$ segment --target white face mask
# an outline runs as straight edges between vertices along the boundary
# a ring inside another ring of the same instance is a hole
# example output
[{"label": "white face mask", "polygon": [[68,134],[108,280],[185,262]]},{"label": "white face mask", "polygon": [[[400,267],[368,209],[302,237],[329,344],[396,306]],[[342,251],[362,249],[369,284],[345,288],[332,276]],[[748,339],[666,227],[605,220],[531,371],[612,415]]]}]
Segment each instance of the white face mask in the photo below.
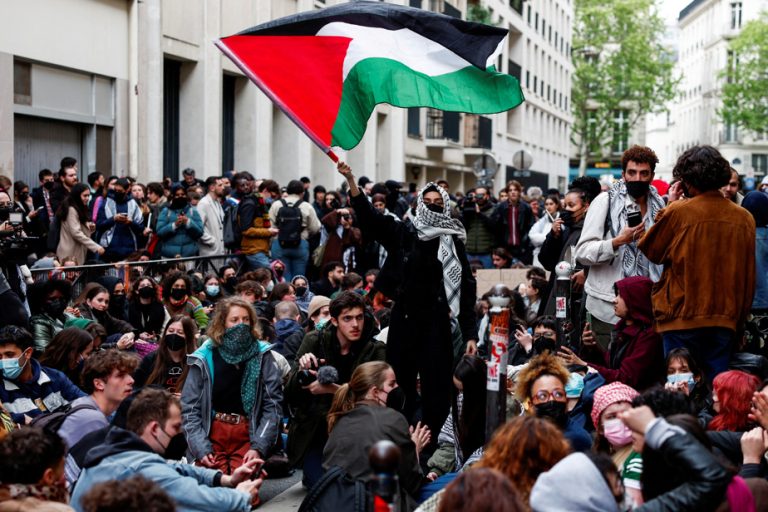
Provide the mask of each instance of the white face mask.
[{"label": "white face mask", "polygon": [[271,293],[274,287],[274,282],[272,281],[270,281],[266,288],[267,293]]}]

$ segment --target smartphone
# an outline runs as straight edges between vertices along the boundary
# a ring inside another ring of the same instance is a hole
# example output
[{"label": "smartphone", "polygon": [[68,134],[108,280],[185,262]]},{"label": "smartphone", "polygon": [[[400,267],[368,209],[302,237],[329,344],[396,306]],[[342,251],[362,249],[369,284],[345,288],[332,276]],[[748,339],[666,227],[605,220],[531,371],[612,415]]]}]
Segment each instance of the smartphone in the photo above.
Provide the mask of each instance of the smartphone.
[{"label": "smartphone", "polygon": [[589,326],[591,331],[592,317],[592,316],[590,312],[588,310],[586,313],[586,322]]},{"label": "smartphone", "polygon": [[627,214],[627,223],[630,228],[634,228],[642,223],[642,215],[640,211],[635,211]]}]

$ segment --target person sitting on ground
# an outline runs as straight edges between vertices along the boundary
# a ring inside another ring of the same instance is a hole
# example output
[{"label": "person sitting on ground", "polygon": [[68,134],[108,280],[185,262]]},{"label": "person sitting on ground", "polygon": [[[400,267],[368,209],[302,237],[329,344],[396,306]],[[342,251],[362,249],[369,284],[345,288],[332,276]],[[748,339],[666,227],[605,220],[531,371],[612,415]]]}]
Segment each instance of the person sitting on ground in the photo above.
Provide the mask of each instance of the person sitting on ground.
[{"label": "person sitting on ground", "polygon": [[[70,408],[80,408],[67,415],[57,432],[67,444],[68,447],[73,447],[89,432],[105,427],[109,424],[109,419],[124,399],[130,395],[133,389],[134,380],[132,376],[138,364],[138,357],[118,350],[110,349],[96,353],[88,359],[84,368],[81,381],[81,387],[88,395],[73,401]],[[77,480],[81,468],[68,456],[65,470],[67,481],[71,484]]]},{"label": "person sitting on ground", "polygon": [[528,365],[518,373],[516,391],[517,397],[524,405],[529,414],[544,418],[549,419],[563,431],[565,437],[570,443],[574,451],[588,451],[592,443],[591,438],[584,428],[576,424],[567,411],[567,398],[565,388],[569,380],[569,371],[557,360],[559,359],[548,351],[529,360]]},{"label": "person sitting on ground", "polygon": [[83,512],[176,512],[176,505],[169,495],[156,483],[140,475],[137,475],[122,481],[113,480],[94,485],[91,490],[82,497],[80,504]]},{"label": "person sitting on ground", "polygon": [[163,305],[159,300],[158,295],[157,285],[153,278],[146,276],[142,276],[132,282],[131,291],[131,296],[128,309],[128,321],[139,334],[139,339],[152,342],[156,342],[162,328],[168,321],[167,313]]},{"label": "person sitting on ground", "polygon": [[[104,345],[108,347],[115,346],[122,350],[132,350],[137,341],[133,332],[133,326],[127,322],[113,317],[108,311],[110,299],[108,290],[97,283],[89,283],[75,301],[75,305],[80,314],[79,316],[97,322],[104,327],[107,333],[108,339]],[[138,340],[139,344],[144,340]]]},{"label": "person sitting on ground", "polygon": [[398,386],[394,372],[386,362],[372,361],[360,365],[354,371],[349,382],[343,385],[336,391],[328,416],[329,437],[323,452],[323,468],[327,470],[335,466],[342,467],[351,478],[367,478],[372,474],[367,454],[374,444],[381,440],[389,440],[399,447],[401,455],[397,473],[401,488],[408,493],[400,496],[402,510],[410,510],[415,507],[407,505],[417,494],[423,479],[422,471],[419,462],[419,452],[428,444],[430,435],[426,426],[422,427],[420,423],[410,433],[408,422],[401,412],[406,397]]},{"label": "person sitting on ground", "polygon": [[67,327],[58,333],[53,339],[39,359],[41,365],[61,371],[74,383],[79,383],[84,364],[93,352],[93,336],[83,329],[75,327]]},{"label": "person sitting on ground", "polygon": [[11,414],[14,422],[24,425],[30,423],[32,419],[46,412],[52,411],[86,395],[60,371],[45,367],[33,358],[33,340],[31,334],[24,329],[14,326],[0,327],[0,368],[2,372],[3,384],[0,388],[0,400]]},{"label": "person sitting on ground", "polygon": [[62,330],[67,319],[66,313],[72,296],[72,285],[69,281],[57,279],[50,279],[43,282],[36,282],[28,288],[28,301],[31,312],[30,325],[35,341],[35,353],[40,356],[56,334]]},{"label": "person sitting on ground", "polygon": [[94,447],[88,452],[82,473],[74,489],[72,504],[80,510],[81,499],[96,484],[110,480],[124,480],[139,474],[159,484],[176,503],[180,510],[207,510],[248,512],[259,503],[258,492],[262,482],[261,478],[251,479],[256,468],[262,461],[255,459],[242,466],[231,475],[224,475],[220,471],[179,463],[168,462],[162,456],[176,437],[182,435],[182,421],[181,408],[177,398],[166,390],[148,388],[141,391],[131,404],[125,429],[114,427],[108,431],[104,444]]},{"label": "person sitting on ground", "polygon": [[712,398],[714,403],[713,408],[716,415],[706,428],[715,431],[737,431],[741,432],[749,430],[754,426],[749,417],[753,407],[752,399],[753,395],[760,387],[760,380],[755,376],[739,370],[729,370],[718,375],[714,380]]},{"label": "person sitting on ground", "polygon": [[294,287],[296,298],[296,303],[302,313],[306,314],[310,303],[315,294],[309,289],[309,281],[304,275],[295,275],[291,281],[291,283]]},{"label": "person sitting on ground", "polygon": [[598,371],[608,383],[618,381],[641,391],[661,383],[664,375],[663,354],[663,346],[661,336],[654,330],[653,313],[651,301],[651,290],[653,283],[649,278],[642,276],[626,277],[615,283],[616,298],[614,304],[615,315],[621,319],[616,326],[614,341],[606,352],[597,342],[589,324],[582,334],[582,360],[569,347],[560,347],[558,355],[565,364],[589,365]]},{"label": "person sitting on ground", "polygon": [[197,327],[194,320],[182,315],[176,315],[169,320],[158,343],[157,350],[143,358],[135,374],[135,387],[139,388],[149,385],[160,386],[173,393],[180,395],[188,371],[187,356],[195,351],[197,347]]},{"label": "person sitting on ground", "polygon": [[308,308],[306,332],[308,333],[317,330],[321,330],[330,320],[330,312],[329,310],[330,298],[320,295],[315,295],[312,300]]},{"label": "person sitting on ground", "polygon": [[293,361],[304,337],[305,332],[300,323],[301,317],[299,310],[295,302],[289,301],[282,301],[277,304],[275,308],[275,316],[273,320],[274,323],[276,336],[274,350],[281,354],[289,361]]},{"label": "person sitting on ground", "polygon": [[0,510],[16,511],[27,510],[37,510],[49,512],[71,511],[64,473],[64,459],[66,452],[66,445],[57,434],[41,428],[29,427],[11,432],[0,444]]},{"label": "person sitting on ground", "polygon": [[[468,510],[477,511],[512,512],[525,512],[527,508],[510,480],[500,472],[492,469],[480,468],[468,473],[463,473],[446,488],[437,511],[442,512],[459,512]],[[503,495],[503,499],[497,498]]]},{"label": "person sitting on ground", "polygon": [[199,299],[195,298],[192,293],[192,285],[190,277],[181,272],[175,271],[168,274],[162,283],[162,293],[163,301],[169,316],[184,315],[194,319],[199,329],[204,330],[208,325],[209,320]]}]

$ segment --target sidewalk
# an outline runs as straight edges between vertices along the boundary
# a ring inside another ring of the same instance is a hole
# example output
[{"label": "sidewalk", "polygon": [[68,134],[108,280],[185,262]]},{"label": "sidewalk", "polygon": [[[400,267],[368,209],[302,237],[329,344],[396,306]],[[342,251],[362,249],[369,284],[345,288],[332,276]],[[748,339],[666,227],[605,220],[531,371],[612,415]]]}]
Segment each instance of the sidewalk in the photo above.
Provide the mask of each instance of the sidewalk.
[{"label": "sidewalk", "polygon": [[261,512],[294,512],[298,510],[301,503],[306,495],[306,491],[303,487],[300,481],[260,506],[256,509]]}]

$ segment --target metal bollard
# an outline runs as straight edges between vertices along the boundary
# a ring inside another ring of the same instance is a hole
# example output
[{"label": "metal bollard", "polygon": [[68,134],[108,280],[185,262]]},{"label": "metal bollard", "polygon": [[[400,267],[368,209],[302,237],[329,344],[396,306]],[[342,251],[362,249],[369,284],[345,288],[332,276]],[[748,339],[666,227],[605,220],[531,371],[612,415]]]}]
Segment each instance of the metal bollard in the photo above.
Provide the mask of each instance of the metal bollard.
[{"label": "metal bollard", "polygon": [[373,475],[370,481],[370,486],[373,496],[373,512],[399,512],[399,485],[397,471],[400,463],[401,453],[400,448],[392,442],[387,440],[382,440],[373,445],[369,451],[369,462]]}]

